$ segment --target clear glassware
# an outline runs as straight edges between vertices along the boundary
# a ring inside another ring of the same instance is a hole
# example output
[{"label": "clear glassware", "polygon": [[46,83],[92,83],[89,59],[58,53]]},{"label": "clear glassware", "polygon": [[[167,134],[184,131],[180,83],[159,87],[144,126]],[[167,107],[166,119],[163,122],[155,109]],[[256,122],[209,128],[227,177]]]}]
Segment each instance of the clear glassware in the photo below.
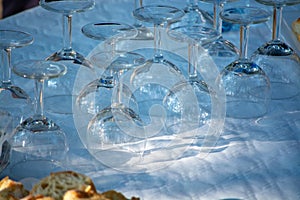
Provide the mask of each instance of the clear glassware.
[{"label": "clear glassware", "polygon": [[282,11],[285,6],[291,6],[300,3],[300,0],[255,0],[259,3],[269,6],[273,6],[273,18],[272,39],[264,44],[255,51],[251,57],[251,59],[255,62],[265,71],[268,76],[270,80],[271,88],[271,99],[276,100],[287,99],[291,99],[299,94],[299,90],[300,82],[299,78],[300,74],[300,58],[296,51],[295,51],[286,43],[280,39],[280,34],[282,19]]},{"label": "clear glassware", "polygon": [[224,88],[226,95],[226,115],[231,118],[247,119],[260,117],[264,115],[268,112],[268,106],[270,98],[270,84],[269,79],[263,70],[256,64],[247,57],[247,50],[249,30],[249,26],[252,24],[256,24],[263,23],[269,20],[270,16],[269,12],[256,7],[236,7],[234,8],[226,9],[220,14],[223,20],[231,23],[240,25],[240,49],[241,51],[239,59],[233,62],[224,68],[220,74],[217,80],[220,86]]},{"label": "clear glassware", "polygon": [[[181,73],[179,69],[173,64],[169,61],[166,60],[163,55],[161,45],[162,40],[161,39],[162,29],[165,23],[172,20],[176,20],[184,16],[184,12],[181,10],[175,7],[163,5],[149,5],[141,7],[133,11],[133,14],[138,20],[150,23],[153,23],[154,29],[154,53],[153,58],[147,61],[147,66],[149,66],[154,63],[160,63],[179,73]],[[144,68],[147,69],[147,67]]]},{"label": "clear glassware", "polygon": [[0,106],[2,110],[6,110],[14,117],[14,121],[15,125],[16,125],[22,121],[24,116],[29,114],[32,107],[32,103],[30,98],[26,92],[21,88],[13,83],[11,71],[11,57],[12,57],[11,53],[14,48],[20,48],[32,44],[33,38],[31,34],[25,32],[14,30],[0,30],[0,47],[2,51],[1,61],[2,73],[2,78],[0,84],[0,101],[5,103]]},{"label": "clear glassware", "polygon": [[198,0],[186,0],[187,6],[183,9],[185,13],[185,15],[181,19],[187,22],[185,23],[201,25],[209,27],[212,27],[213,25],[213,17],[206,11],[198,7]]},{"label": "clear glassware", "polygon": [[[154,39],[154,35],[152,31],[148,28],[143,25],[140,21],[135,18],[133,26],[138,30],[138,32],[137,36],[132,39],[141,40],[152,40]],[[143,0],[134,0],[134,10],[138,8],[143,6]]]},{"label": "clear glassware", "polygon": [[11,135],[13,127],[13,118],[10,114],[9,112],[0,110],[0,173],[6,168],[9,163],[10,157],[11,146],[8,142],[9,138]]},{"label": "clear glassware", "polygon": [[[85,12],[94,8],[95,4],[95,0],[40,0],[40,5],[45,9],[62,15],[62,39],[63,41],[61,49],[46,58],[46,60],[53,61],[70,61],[77,65],[81,65],[91,69],[93,68],[92,64],[78,51],[73,49],[72,44],[72,23],[73,15],[81,12]],[[71,78],[74,74],[78,68],[74,69],[74,65],[70,65],[68,70],[68,74],[62,78],[56,79],[52,79],[47,82],[45,90],[45,111],[50,113],[61,114],[73,114],[72,105],[72,99],[75,97],[71,90],[73,82]],[[66,62],[66,65],[69,66],[69,63]]]},{"label": "clear glassware", "polygon": [[[179,9],[175,7],[164,5],[146,5],[148,6],[141,7],[133,11],[133,15],[139,20],[153,24],[154,28],[154,51],[152,57],[146,61],[145,65],[141,66],[134,70],[130,74],[130,84],[139,89],[134,90],[133,96],[139,99],[138,106],[139,110],[139,114],[144,123],[147,124],[152,123],[151,115],[149,118],[149,109],[154,105],[159,105],[164,107],[163,103],[163,99],[168,92],[170,84],[174,83],[173,81],[177,79],[183,80],[182,72],[176,64],[169,60],[165,58],[164,53],[161,46],[162,40],[161,36],[163,30],[164,24],[174,20],[180,19],[185,15],[184,11]],[[166,79],[168,79],[170,83],[162,84],[167,80],[162,80],[158,82],[154,74],[159,74],[160,67],[162,71],[167,71]],[[160,113],[156,113],[159,115],[155,118],[159,118]]]},{"label": "clear glassware", "polygon": [[[180,102],[178,97],[182,96],[188,89],[192,89],[193,92],[197,100],[197,106],[192,108],[198,112],[198,118],[194,118],[186,117],[187,121],[181,118],[177,125],[172,123],[170,131],[174,132],[178,131],[178,125],[180,126],[179,130],[183,131],[183,124],[190,124],[185,128],[192,129],[198,128],[208,123],[210,118],[211,105],[210,96],[210,88],[201,76],[199,72],[198,60],[199,58],[199,46],[210,42],[215,40],[219,37],[219,33],[213,28],[209,28],[198,24],[193,25],[181,20],[168,22],[167,31],[168,35],[174,40],[188,43],[188,77],[186,81],[180,82],[174,86],[166,96],[165,95],[164,102],[168,108],[176,114],[181,114],[185,110],[183,105],[189,102]],[[188,111],[194,115],[195,115],[195,112]]]},{"label": "clear glassware", "polygon": [[76,99],[76,103],[80,108],[81,111],[95,115],[97,113],[106,107],[111,105],[111,98],[103,98],[103,96],[107,97],[111,97],[112,93],[112,89],[116,84],[120,76],[127,71],[140,65],[144,64],[145,60],[143,56],[134,52],[128,52],[116,49],[116,45],[118,40],[126,38],[134,38],[139,32],[132,26],[123,23],[113,22],[103,22],[101,23],[89,23],[82,28],[82,32],[88,37],[104,42],[108,45],[105,51],[99,52],[91,56],[90,60],[92,64],[103,71],[98,79],[92,81],[82,89]]},{"label": "clear glassware", "polygon": [[[13,70],[16,74],[22,77],[35,80],[35,113],[30,117],[21,122],[14,130],[12,136],[9,141],[12,147],[11,162],[9,170],[12,177],[18,180],[29,178],[39,179],[46,176],[51,172],[58,170],[64,170],[63,163],[66,159],[67,153],[69,148],[67,142],[66,134],[62,131],[58,125],[50,119],[44,115],[43,92],[45,80],[53,78],[56,78],[65,74],[67,70],[66,66],[58,62],[33,60],[26,60],[28,61],[23,61],[14,65]],[[23,170],[27,168],[27,172]]]},{"label": "clear glassware", "polygon": [[72,15],[79,12],[84,12],[93,8],[94,8],[95,2],[94,0],[40,0],[40,5],[45,9],[54,12],[61,13],[63,16],[63,45],[62,49],[56,52],[52,55],[47,58],[47,60],[55,61],[66,60],[72,60],[76,64],[84,65],[91,68],[92,67],[86,58],[78,52],[73,49],[72,46]]},{"label": "clear glassware", "polygon": [[204,44],[203,47],[208,50],[209,54],[213,57],[220,69],[221,70],[226,66],[238,58],[239,53],[239,49],[231,42],[230,41],[223,38],[222,33],[222,19],[219,14],[223,11],[225,2],[226,3],[228,3],[233,2],[238,0],[202,0],[200,1],[206,2],[213,3],[213,24],[214,28],[218,31],[219,35],[219,37],[215,40],[211,42]]},{"label": "clear glassware", "polygon": [[[133,15],[139,20],[153,24],[154,28],[154,51],[152,57],[146,61],[145,65],[139,67],[131,72],[130,77],[130,83],[139,89],[135,90],[134,96],[139,99],[138,107],[140,108],[139,111],[140,116],[145,123],[151,123],[151,120],[148,115],[148,112],[152,105],[157,104],[163,106],[162,104],[164,96],[168,93],[169,90],[170,89],[162,84],[155,84],[156,80],[152,73],[158,73],[159,68],[163,68],[168,71],[169,75],[173,79],[176,77],[183,78],[182,73],[178,66],[171,61],[165,58],[162,48],[162,39],[161,37],[163,29],[165,23],[175,20],[181,19],[185,15],[184,11],[179,9],[175,7],[164,5],[146,5],[148,6],[141,7],[133,11]],[[170,78],[170,84],[174,83]],[[148,81],[150,83],[143,84]],[[164,80],[161,80],[163,84]]]}]

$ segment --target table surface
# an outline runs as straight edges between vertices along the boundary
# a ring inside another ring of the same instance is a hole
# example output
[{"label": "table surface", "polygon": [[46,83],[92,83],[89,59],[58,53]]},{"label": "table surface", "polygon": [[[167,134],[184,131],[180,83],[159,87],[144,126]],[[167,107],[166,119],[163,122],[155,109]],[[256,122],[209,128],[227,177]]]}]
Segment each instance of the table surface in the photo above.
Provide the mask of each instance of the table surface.
[{"label": "table surface", "polygon": [[[127,196],[138,196],[142,199],[271,199],[300,199],[300,106],[300,96],[288,101],[271,101],[270,112],[262,119],[262,123],[257,123],[257,120],[234,120],[226,119],[220,139],[226,143],[216,151],[211,152],[205,156],[201,156],[201,152],[179,157],[175,162],[166,163],[164,168],[157,170],[140,173],[127,173],[107,167],[93,158],[86,149],[79,137],[78,128],[75,124],[73,115],[54,114],[46,112],[49,116],[53,117],[66,133],[70,147],[68,158],[68,168],[85,174],[91,177],[99,191],[114,189],[122,192]],[[0,29],[18,29],[31,33],[35,39],[33,44],[13,51],[13,63],[20,60],[33,59],[43,59],[60,48],[62,41],[61,15],[37,7],[9,17],[0,21]],[[80,32],[81,27],[90,22],[115,21],[133,23],[131,12],[134,4],[129,0],[119,0],[105,1],[96,0],[96,5],[94,9],[83,13],[78,13],[73,16],[73,47],[87,57],[100,43],[87,37]],[[300,53],[300,44],[292,33],[290,27],[292,21],[299,17],[300,6],[291,6],[284,9],[284,20],[282,34],[282,38],[289,43],[296,50]],[[270,22],[253,27],[249,45],[249,53],[271,38]],[[32,82],[19,78],[14,75],[14,80],[19,84],[23,84],[30,92],[33,88]],[[77,76],[78,67],[72,67],[64,78],[74,81]],[[238,31],[227,33],[223,36],[238,45]],[[172,4],[181,7],[185,5],[182,1],[171,0]],[[1,178],[10,173],[7,168],[0,174]],[[205,4],[206,7],[210,8],[211,5]]]}]

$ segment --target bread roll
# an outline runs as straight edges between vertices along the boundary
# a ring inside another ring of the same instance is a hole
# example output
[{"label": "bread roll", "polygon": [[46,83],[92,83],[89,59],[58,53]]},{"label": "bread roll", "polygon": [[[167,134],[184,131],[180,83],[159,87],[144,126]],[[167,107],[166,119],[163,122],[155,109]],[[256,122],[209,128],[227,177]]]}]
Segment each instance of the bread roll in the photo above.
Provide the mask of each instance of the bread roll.
[{"label": "bread roll", "polygon": [[64,195],[63,200],[110,200],[103,195],[98,193],[91,192],[87,192],[78,190],[68,190]]},{"label": "bread roll", "polygon": [[97,193],[96,189],[94,185],[94,184],[90,178],[82,174],[77,173],[72,171],[64,171],[62,172],[58,172],[52,173],[48,176],[44,178],[39,182],[35,185],[33,187],[30,193],[33,196],[41,195],[47,197],[51,197],[56,200],[62,200],[65,193],[69,190],[78,190],[86,192]]},{"label": "bread roll", "polygon": [[292,29],[298,40],[299,42],[300,40],[300,18],[296,19],[298,20],[293,21],[292,25]]},{"label": "bread roll", "polygon": [[[108,190],[110,191],[103,192],[102,195],[103,195],[109,199],[112,200],[128,200],[123,194],[114,190]],[[131,200],[139,200],[139,198],[135,197],[131,197]]]},{"label": "bread roll", "polygon": [[33,195],[29,195],[25,197],[20,200],[54,200],[54,198],[50,197],[46,197],[42,195],[32,196]]},{"label": "bread roll", "polygon": [[1,180],[0,183],[0,200],[11,200],[20,199],[28,195],[29,193],[24,187],[22,183],[11,180],[7,175],[6,177]]},{"label": "bread roll", "polygon": [[[65,171],[59,172],[52,173],[35,184],[30,192],[25,189],[22,183],[16,182],[6,177],[0,181],[0,200],[128,200],[123,194],[114,190],[110,190],[102,193],[98,193],[92,181],[89,177],[82,174],[77,173],[73,171]],[[140,199],[132,196],[131,200],[138,200]]]}]

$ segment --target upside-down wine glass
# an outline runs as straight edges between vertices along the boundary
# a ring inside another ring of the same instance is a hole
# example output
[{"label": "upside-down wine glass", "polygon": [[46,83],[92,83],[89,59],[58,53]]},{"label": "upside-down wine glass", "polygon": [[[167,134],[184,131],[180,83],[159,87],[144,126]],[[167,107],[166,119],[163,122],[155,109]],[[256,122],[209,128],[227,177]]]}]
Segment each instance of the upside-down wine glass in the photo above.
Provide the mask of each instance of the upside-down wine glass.
[{"label": "upside-down wine glass", "polygon": [[[94,115],[88,124],[86,137],[88,150],[99,160],[105,164],[110,165],[106,159],[111,160],[119,160],[114,156],[118,157],[127,151],[132,151],[129,144],[139,141],[139,138],[126,134],[118,123],[122,122],[129,130],[132,122],[141,126],[142,122],[136,109],[132,107],[123,100],[124,96],[119,94],[128,94],[128,99],[131,98],[131,101],[135,101],[131,97],[131,93],[125,85],[117,86],[119,81],[120,77],[124,75],[127,71],[144,64],[145,60],[143,56],[137,53],[116,49],[116,43],[121,39],[128,39],[136,37],[138,33],[137,29],[132,26],[123,23],[113,22],[104,22],[100,23],[91,23],[86,25],[82,28],[82,32],[88,37],[101,41],[105,41],[103,45],[110,45],[104,50],[91,55],[90,62],[103,71],[99,78],[86,85],[80,93],[75,103],[83,110]],[[104,156],[108,151],[112,152],[109,157]],[[116,99],[113,98],[113,92],[116,92]],[[116,167],[114,165],[110,167]]]},{"label": "upside-down wine glass", "polygon": [[248,119],[261,117],[267,113],[270,96],[270,83],[268,78],[264,71],[255,63],[247,58],[247,50],[249,30],[249,26],[252,24],[256,24],[263,23],[269,20],[270,16],[269,12],[256,7],[237,7],[233,8],[227,9],[220,13],[223,20],[231,23],[240,25],[240,51],[241,51],[239,59],[233,62],[224,68],[217,79],[218,84],[224,88],[226,95],[226,115],[231,118]]},{"label": "upside-down wine glass", "polygon": [[200,1],[206,2],[213,3],[213,10],[214,28],[218,31],[219,35],[219,37],[215,40],[211,42],[204,44],[203,47],[208,50],[209,53],[214,59],[217,63],[221,71],[225,66],[226,66],[238,58],[239,53],[239,49],[231,42],[222,37],[222,20],[219,14],[223,11],[225,2],[226,3],[228,3],[233,2],[238,0],[202,0]]},{"label": "upside-down wine glass", "polygon": [[20,48],[28,45],[33,42],[33,38],[31,34],[25,32],[14,30],[0,30],[0,47],[2,52],[1,59],[2,77],[0,84],[0,102],[6,102],[1,104],[1,109],[8,111],[14,118],[15,126],[22,121],[24,116],[23,115],[29,114],[32,107],[30,98],[26,92],[21,88],[13,83],[11,75],[11,53],[14,48]]},{"label": "upside-down wine glass", "polygon": [[12,147],[10,173],[12,177],[18,180],[22,179],[31,178],[39,179],[50,174],[50,172],[65,169],[61,161],[65,161],[68,150],[68,146],[66,136],[65,134],[57,124],[44,115],[43,106],[43,93],[44,83],[46,79],[56,78],[65,74],[67,70],[66,66],[58,62],[40,60],[25,60],[27,61],[22,61],[13,66],[13,72],[22,77],[35,80],[35,113],[30,117],[26,119],[22,122],[14,129],[13,134],[9,141]]},{"label": "upside-down wine glass", "polygon": [[120,50],[116,48],[118,40],[134,38],[138,33],[137,29],[132,26],[123,23],[113,22],[103,22],[99,23],[90,23],[82,27],[82,31],[86,36],[103,42],[104,48],[105,50],[96,53],[91,56],[90,60],[92,64],[103,71],[100,76],[100,77],[86,85],[80,92],[76,100],[76,104],[80,107],[81,111],[95,115],[104,108],[111,105],[111,99],[106,97],[111,97],[113,88],[121,75],[127,71],[140,65],[144,64],[145,60],[143,56],[134,52],[128,52],[124,50]]},{"label": "upside-down wine glass", "polygon": [[[72,48],[72,23],[73,15],[77,13],[84,12],[94,8],[95,2],[94,0],[40,0],[40,5],[45,9],[62,15],[62,48],[56,52],[46,58],[46,60],[53,61],[70,61],[80,66],[84,66],[90,69],[93,69],[93,67],[89,61],[80,53]],[[72,78],[77,71],[74,65],[69,64],[66,63],[69,68],[67,75],[58,79],[52,79],[47,82],[45,90],[45,111],[52,113],[59,114],[73,114],[72,105],[72,99],[75,98],[70,88],[73,88],[73,83]]]},{"label": "upside-down wine glass", "polygon": [[56,52],[47,58],[47,60],[55,61],[66,60],[72,60],[76,64],[84,65],[90,68],[92,67],[85,57],[76,51],[72,47],[72,15],[80,12],[84,12],[93,8],[95,4],[95,0],[40,0],[40,5],[45,9],[53,12],[62,13],[63,17],[63,45],[62,49]]},{"label": "upside-down wine glass", "polygon": [[283,7],[298,4],[300,3],[300,0],[255,0],[259,3],[269,6],[273,6],[273,21],[272,36],[272,40],[264,44],[256,50],[253,54],[251,58],[255,62],[265,71],[268,76],[270,80],[271,90],[271,99],[275,100],[286,99],[291,99],[299,94],[300,80],[300,59],[296,52],[286,43],[280,39],[280,34],[282,19],[282,13]]},{"label": "upside-down wine glass", "polygon": [[184,16],[184,12],[181,10],[175,7],[163,5],[147,5],[149,6],[144,6],[137,9],[133,11],[133,14],[138,20],[150,23],[153,23],[154,29],[154,54],[152,58],[148,60],[147,61],[145,69],[146,71],[148,67],[149,66],[154,63],[160,63],[164,65],[169,67],[179,73],[181,73],[177,66],[176,66],[172,63],[164,58],[161,47],[162,39],[161,37],[162,33],[162,29],[165,23],[169,21],[176,20]]},{"label": "upside-down wine glass", "polygon": [[190,129],[197,128],[208,123],[210,115],[210,103],[210,93],[209,88],[207,84],[200,75],[198,66],[199,50],[198,52],[199,46],[217,39],[219,35],[215,29],[196,24],[193,25],[181,20],[168,22],[167,31],[168,35],[174,40],[188,43],[188,77],[187,81],[181,82],[175,85],[173,89],[167,94],[164,100],[165,103],[175,114],[182,113],[184,108],[185,107],[181,106],[187,102],[179,102],[178,96],[185,95],[186,91],[190,87],[193,91],[197,99],[198,105],[198,119],[185,118],[189,121],[182,121],[182,118],[179,124],[174,124],[168,129],[172,132],[176,132],[177,126],[179,125],[182,132],[182,127],[183,123],[185,125],[190,124],[186,127]]},{"label": "upside-down wine glass", "polygon": [[[130,80],[131,84],[139,89],[135,90],[134,96],[140,100],[138,104],[140,117],[147,123],[151,123],[151,120],[148,116],[148,111],[153,104],[158,104],[162,106],[163,97],[166,95],[169,89],[161,84],[155,84],[156,78],[152,73],[156,74],[163,73],[158,71],[161,68],[165,68],[161,71],[167,70],[170,77],[178,77],[182,76],[182,70],[175,64],[175,60],[169,60],[163,52],[162,45],[162,33],[165,24],[171,21],[180,19],[185,15],[184,11],[179,9],[175,7],[164,5],[149,5],[138,8],[132,12],[133,14],[138,20],[150,23],[152,23],[154,28],[154,45],[153,54],[151,58],[146,61],[145,65],[139,67],[132,72],[130,76]],[[173,83],[173,80],[169,80],[169,84]],[[165,80],[164,80],[159,81],[164,84]],[[166,80],[168,75],[165,76]]]},{"label": "upside-down wine glass", "polygon": [[[160,30],[156,30],[156,26],[162,26],[166,21],[180,17],[184,15],[184,12],[176,8],[167,6],[143,6],[133,11],[133,15],[139,19],[143,19],[142,21],[152,22],[155,26],[154,31],[154,41],[155,49],[153,58],[152,58],[142,65],[134,68],[128,71],[121,76],[112,96],[112,102],[111,106],[100,111],[90,122],[87,129],[87,138],[88,148],[95,157],[103,163],[113,168],[132,171],[138,167],[140,167],[135,165],[140,162],[147,148],[147,140],[148,136],[145,132],[150,134],[161,128],[160,126],[153,126],[149,127],[148,132],[144,130],[145,126],[145,122],[144,119],[140,118],[141,113],[141,109],[145,110],[149,108],[147,105],[137,106],[136,112],[132,112],[136,106],[135,97],[135,93],[129,88],[130,84],[126,81],[127,85],[120,81],[126,76],[129,80],[131,76],[138,81],[144,81],[139,75],[147,74],[149,68],[153,68],[165,70],[165,74],[166,80],[170,81],[167,74],[169,72],[173,77],[180,73],[179,69],[174,65],[164,59],[160,45],[161,41],[160,34]],[[143,94],[154,94],[146,87],[143,89],[137,91]],[[155,122],[159,123],[157,120],[152,118]],[[159,89],[154,92],[160,93]],[[146,96],[147,101],[151,101],[150,98],[149,100]],[[142,73],[133,73],[138,71]]]}]

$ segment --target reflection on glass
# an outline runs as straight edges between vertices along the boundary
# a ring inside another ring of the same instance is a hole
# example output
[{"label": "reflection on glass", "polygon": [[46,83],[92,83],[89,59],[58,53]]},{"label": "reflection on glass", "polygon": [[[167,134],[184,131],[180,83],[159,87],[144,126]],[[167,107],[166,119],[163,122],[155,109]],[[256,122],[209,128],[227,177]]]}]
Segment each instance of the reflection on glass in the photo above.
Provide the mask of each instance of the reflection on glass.
[{"label": "reflection on glass", "polygon": [[234,8],[227,9],[220,13],[223,20],[240,25],[240,49],[241,51],[239,59],[238,59],[227,66],[223,69],[218,78],[219,85],[224,87],[226,95],[226,111],[228,117],[245,119],[250,118],[257,118],[266,114],[267,114],[270,95],[270,85],[268,77],[261,68],[247,57],[247,52],[249,29],[250,24],[256,24],[263,23],[269,20],[270,14],[262,9],[254,7],[236,7]]}]

